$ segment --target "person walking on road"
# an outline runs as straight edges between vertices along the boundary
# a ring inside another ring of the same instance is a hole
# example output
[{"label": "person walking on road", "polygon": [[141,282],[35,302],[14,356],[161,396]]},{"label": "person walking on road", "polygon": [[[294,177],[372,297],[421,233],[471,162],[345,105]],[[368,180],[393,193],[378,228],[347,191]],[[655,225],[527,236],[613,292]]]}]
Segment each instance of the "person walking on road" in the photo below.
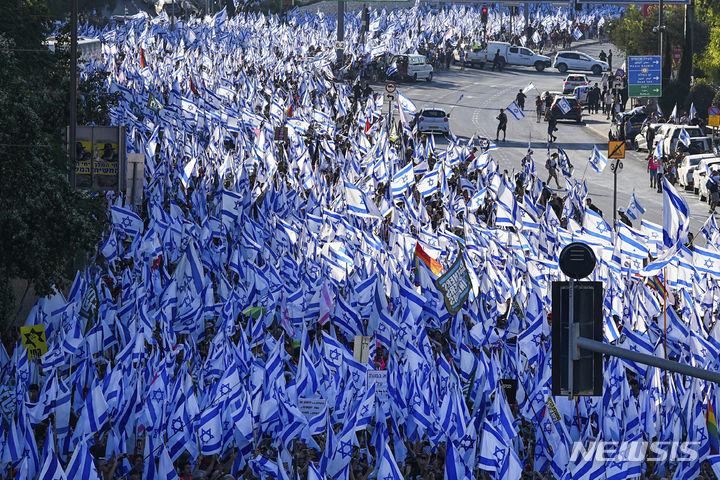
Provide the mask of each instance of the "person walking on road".
[{"label": "person walking on road", "polygon": [[611,71],[612,73],[612,52],[610,49],[607,56],[607,61],[610,73]]},{"label": "person walking on road", "polygon": [[607,56],[603,49],[601,51],[598,57],[600,61],[604,61],[603,62],[607,61]]},{"label": "person walking on road", "polygon": [[648,166],[647,168],[649,173],[650,179],[650,188],[657,188],[657,171],[658,165],[657,161],[653,155],[651,154],[648,159]]},{"label": "person walking on road", "polygon": [[516,96],[516,102],[522,111],[524,111],[525,102],[526,96],[523,92],[521,88]]},{"label": "person walking on road", "polygon": [[548,115],[548,126],[547,130],[548,134],[548,143],[552,143],[556,141],[556,137],[554,133],[557,129],[557,121],[556,117],[551,110]]},{"label": "person walking on road", "polygon": [[496,67],[497,67],[499,71],[502,71],[502,66],[500,53],[499,49],[497,49],[493,59],[493,62],[492,71],[495,71]]},{"label": "person walking on road", "polygon": [[537,122],[535,123],[540,123],[543,111],[544,102],[543,102],[542,98],[538,95],[535,102],[536,106]]},{"label": "person walking on road", "polygon": [[557,152],[554,152],[547,160],[545,166],[548,171],[549,176],[545,184],[549,187],[550,180],[554,178],[555,181],[558,188],[560,188],[559,181],[557,176],[558,158],[559,156]]},{"label": "person walking on road", "polygon": [[495,118],[499,121],[496,133],[496,141],[500,140],[499,139],[499,134],[501,130],[503,134],[503,141],[505,141],[506,136],[507,116],[504,112],[504,109],[500,109],[500,114]]},{"label": "person walking on road", "polygon": [[612,108],[614,97],[612,91],[613,90],[608,89],[605,94],[605,98],[604,100],[605,106],[606,120],[611,118],[612,113]]}]

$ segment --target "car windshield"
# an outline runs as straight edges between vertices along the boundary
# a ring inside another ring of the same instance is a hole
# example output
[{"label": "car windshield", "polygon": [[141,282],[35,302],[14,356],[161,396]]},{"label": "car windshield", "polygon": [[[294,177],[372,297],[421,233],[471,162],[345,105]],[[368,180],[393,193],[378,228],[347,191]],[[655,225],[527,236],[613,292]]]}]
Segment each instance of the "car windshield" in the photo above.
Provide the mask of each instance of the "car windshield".
[{"label": "car windshield", "polygon": [[422,112],[422,116],[432,118],[440,118],[445,117],[445,112],[444,112],[440,110],[425,110]]},{"label": "car windshield", "polygon": [[585,80],[584,76],[570,76],[569,78],[568,76],[568,81],[579,82],[585,81]]},{"label": "car windshield", "polygon": [[702,158],[691,158],[690,161],[690,166],[696,166],[700,163],[701,159]]}]

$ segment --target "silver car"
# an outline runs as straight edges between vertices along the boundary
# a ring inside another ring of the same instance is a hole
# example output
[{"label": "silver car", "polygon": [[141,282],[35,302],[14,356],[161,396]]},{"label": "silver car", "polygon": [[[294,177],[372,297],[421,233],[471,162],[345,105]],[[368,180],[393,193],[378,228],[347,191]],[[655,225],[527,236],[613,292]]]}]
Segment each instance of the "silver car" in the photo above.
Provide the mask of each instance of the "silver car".
[{"label": "silver car", "polygon": [[431,132],[444,133],[446,134],[450,132],[449,115],[442,108],[426,108],[419,112],[416,117],[418,132],[422,133]]}]

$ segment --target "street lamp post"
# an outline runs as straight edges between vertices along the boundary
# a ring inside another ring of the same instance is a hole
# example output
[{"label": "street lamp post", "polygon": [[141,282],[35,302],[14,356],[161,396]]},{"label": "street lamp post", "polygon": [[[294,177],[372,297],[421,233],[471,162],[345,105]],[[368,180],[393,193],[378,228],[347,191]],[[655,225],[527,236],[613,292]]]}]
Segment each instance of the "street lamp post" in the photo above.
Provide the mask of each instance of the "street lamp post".
[{"label": "street lamp post", "polygon": [[619,171],[624,167],[620,159],[615,159],[613,163],[611,163],[610,167],[614,177],[613,184],[613,227],[615,226],[617,214],[617,175]]}]

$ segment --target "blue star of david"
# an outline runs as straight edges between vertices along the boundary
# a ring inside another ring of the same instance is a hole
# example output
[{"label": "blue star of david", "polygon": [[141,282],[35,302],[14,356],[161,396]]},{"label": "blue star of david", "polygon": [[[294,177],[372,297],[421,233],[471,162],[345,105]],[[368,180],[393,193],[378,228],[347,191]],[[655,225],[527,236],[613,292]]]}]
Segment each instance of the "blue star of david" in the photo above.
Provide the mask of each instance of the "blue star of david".
[{"label": "blue star of david", "polygon": [[552,432],[552,425],[549,423],[548,422],[545,426],[546,431],[548,432]]},{"label": "blue star of david", "polygon": [[[633,344],[634,345],[630,345],[629,349],[633,351],[639,351],[637,346]],[[668,330],[669,332],[669,329]]]},{"label": "blue star of david", "polygon": [[367,415],[369,411],[369,407],[366,405],[364,405],[361,410],[360,412],[360,416],[363,417],[367,416]]},{"label": "blue star of david", "polygon": [[211,441],[214,437],[212,433],[211,429],[201,429],[201,435],[200,437],[202,442],[205,444]]},{"label": "blue star of david", "polygon": [[351,442],[349,441],[342,441],[340,442],[341,446],[338,450],[338,451],[341,455],[343,458],[351,456],[353,447]]},{"label": "blue star of david", "polygon": [[634,259],[632,263],[635,268],[639,268],[641,265],[639,259]]},{"label": "blue star of david", "polygon": [[607,227],[605,223],[600,221],[598,221],[596,225],[599,233],[604,233],[606,230],[607,232]]},{"label": "blue star of david", "polygon": [[352,375],[352,379],[354,383],[358,383],[360,380],[360,376],[358,372],[353,372]]},{"label": "blue star of david", "polygon": [[652,387],[650,390],[650,394],[651,398],[656,399],[660,397],[660,391],[659,387]]},{"label": "blue star of david", "polygon": [[536,394],[534,398],[534,401],[540,403],[545,401],[545,398],[542,392],[540,392]]},{"label": "blue star of david", "polygon": [[505,454],[505,448],[498,447],[496,446],[492,456],[494,456],[496,460],[498,465],[502,464]]},{"label": "blue star of david", "polygon": [[536,347],[540,345],[542,339],[542,335],[540,334],[534,334],[532,337],[532,341],[533,343]]},{"label": "blue star of david", "polygon": [[111,239],[111,241],[109,243],[110,246],[114,248],[117,246],[117,243],[115,239]]},{"label": "blue star of david", "polygon": [[188,307],[191,305],[192,301],[189,295],[186,295],[182,303],[183,308],[184,307]]},{"label": "blue star of david", "polygon": [[385,477],[384,476],[383,480],[394,480],[395,478],[395,476],[391,473],[390,473]]},{"label": "blue star of david", "polygon": [[331,349],[329,354],[331,359],[331,360],[336,361],[339,359],[340,355],[340,353],[338,349]]},{"label": "blue star of david", "polygon": [[461,448],[466,449],[464,450],[469,450],[472,448],[473,444],[474,443],[472,439],[469,435],[465,435],[462,439],[460,443]]},{"label": "blue star of david", "polygon": [[543,272],[546,268],[546,266],[544,264],[540,263],[537,266],[537,270],[541,272]]},{"label": "blue star of david", "polygon": [[29,373],[27,371],[23,370],[21,370],[18,376],[22,383],[26,383],[29,377]]},{"label": "blue star of david", "polygon": [[242,201],[238,200],[237,199],[234,203],[234,207],[236,210],[240,210],[242,206]]},{"label": "blue star of david", "polygon": [[230,384],[225,383],[220,385],[220,392],[222,395],[226,395],[230,393],[231,389],[229,385]]},{"label": "blue star of david", "polygon": [[385,331],[387,327],[386,327],[385,323],[380,323],[378,326],[378,330],[382,332],[384,332]]},{"label": "blue star of david", "polygon": [[419,394],[416,394],[413,398],[413,402],[412,400],[413,405],[417,406],[421,406],[422,404],[422,400]]},{"label": "blue star of david", "polygon": [[126,228],[131,226],[132,224],[132,220],[130,219],[131,218],[127,216],[122,219],[121,224]]},{"label": "blue star of david", "polygon": [[704,265],[708,268],[709,268],[713,267],[714,263],[711,259],[706,259],[704,263]]},{"label": "blue star of david", "polygon": [[152,393],[153,397],[152,397],[155,402],[160,403],[164,400],[164,392],[163,392],[159,389],[155,389]]},{"label": "blue star of david", "polygon": [[618,382],[617,378],[613,376],[610,379],[610,386],[614,388],[615,387],[617,386]]},{"label": "blue star of david", "polygon": [[699,435],[699,440],[702,441],[703,441],[708,438],[707,437],[704,431],[704,428],[700,426],[696,427],[696,435]]},{"label": "blue star of david", "polygon": [[614,418],[615,416],[615,411],[613,407],[609,407],[607,411],[608,416]]},{"label": "blue star of david", "polygon": [[440,381],[440,390],[443,391],[447,388],[448,380],[444,378],[443,377]]},{"label": "blue star of david", "polygon": [[614,460],[609,463],[609,467],[610,469],[614,468],[621,469],[623,468],[624,460]]},{"label": "blue star of david", "polygon": [[700,355],[703,357],[705,357],[707,356],[709,352],[704,348],[703,347],[700,351]]},{"label": "blue star of david", "polygon": [[176,418],[172,421],[171,426],[172,430],[174,435],[183,431],[183,426],[184,426],[183,422],[180,418]]},{"label": "blue star of david", "polygon": [[230,430],[230,422],[226,420],[226,421],[223,422],[223,428],[226,432]]}]

